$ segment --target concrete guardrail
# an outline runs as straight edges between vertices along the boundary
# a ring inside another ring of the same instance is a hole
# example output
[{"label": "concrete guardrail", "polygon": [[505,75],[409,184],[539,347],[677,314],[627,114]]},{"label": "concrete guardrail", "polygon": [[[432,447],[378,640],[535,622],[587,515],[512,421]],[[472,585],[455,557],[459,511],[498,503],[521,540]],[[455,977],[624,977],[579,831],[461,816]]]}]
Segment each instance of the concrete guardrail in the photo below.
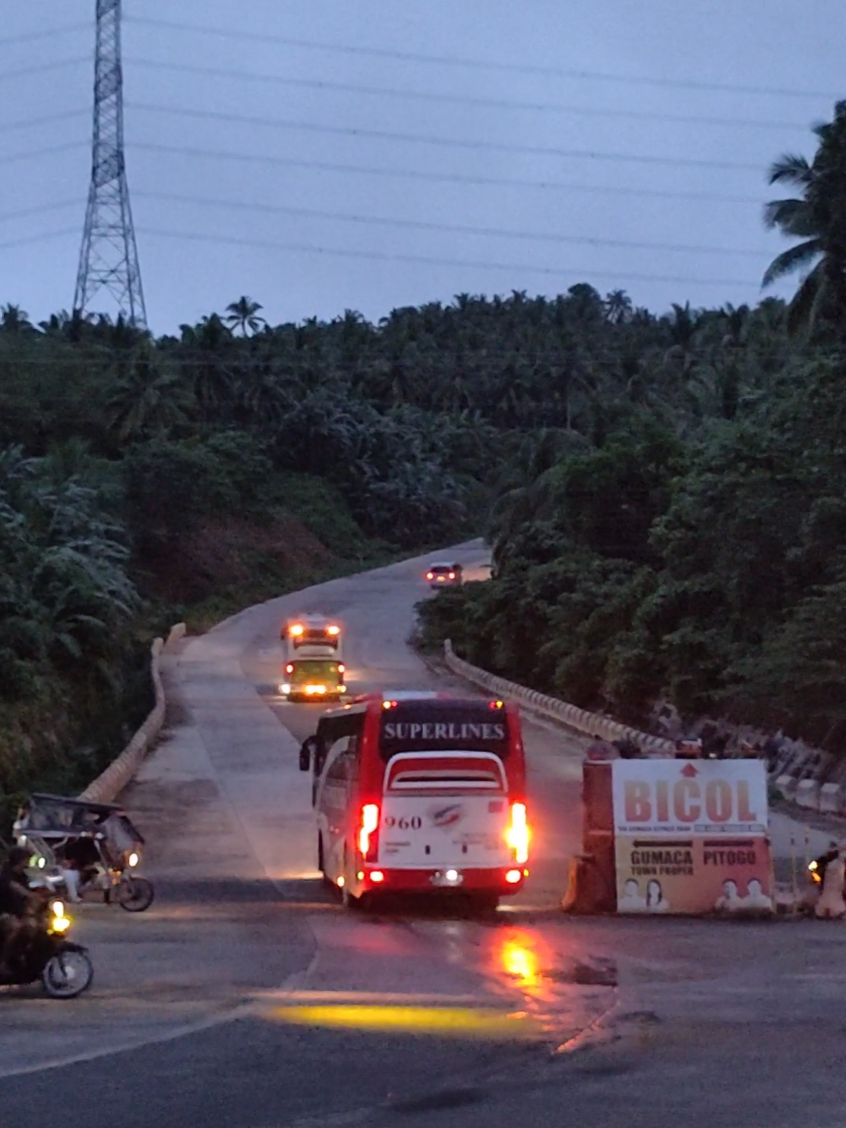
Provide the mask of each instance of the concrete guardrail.
[{"label": "concrete guardrail", "polygon": [[[154,745],[161,731],[165,716],[165,696],[160,669],[161,656],[166,644],[160,637],[152,643],[150,671],[155,695],[154,707],[121,754],[82,792],[79,798],[93,802],[112,802],[134,777],[144,759]],[[178,624],[182,629],[179,634],[176,627],[170,632],[168,643],[182,637],[185,631],[184,624]]]},{"label": "concrete guardrail", "polygon": [[[597,735],[609,740],[628,738],[636,742],[644,751],[658,755],[674,753],[676,747],[672,741],[640,732],[602,715],[591,714],[572,705],[521,686],[472,665],[455,654],[450,641],[444,643],[444,656],[447,666],[460,676],[500,696],[517,700],[528,710],[557,721],[586,735]],[[787,799],[801,807],[833,815],[846,816],[846,768],[840,781],[825,781],[826,774],[831,768],[831,755],[805,745],[802,741],[785,741],[785,752],[772,776],[774,787]]]},{"label": "concrete guardrail", "polygon": [[647,734],[620,723],[609,717],[588,712],[566,702],[540,693],[492,674],[465,661],[455,654],[450,639],[444,642],[444,659],[446,664],[454,673],[494,693],[499,697],[516,700],[529,711],[564,724],[573,729],[588,736],[599,735],[604,739],[612,741],[626,739],[634,741],[643,751],[656,755],[671,755],[675,753],[675,746],[673,742],[664,738]]}]

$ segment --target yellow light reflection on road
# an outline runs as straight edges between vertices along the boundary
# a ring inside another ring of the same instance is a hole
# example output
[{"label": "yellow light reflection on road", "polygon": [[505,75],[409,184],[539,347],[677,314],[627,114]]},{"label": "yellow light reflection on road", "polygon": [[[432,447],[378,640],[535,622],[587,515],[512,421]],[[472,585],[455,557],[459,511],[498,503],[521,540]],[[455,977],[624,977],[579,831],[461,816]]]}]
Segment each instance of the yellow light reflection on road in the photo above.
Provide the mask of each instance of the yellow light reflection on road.
[{"label": "yellow light reflection on road", "polygon": [[320,1006],[297,1006],[276,1008],[271,1013],[274,1018],[294,1024],[342,1028],[385,1033],[433,1035],[441,1037],[474,1038],[497,1040],[519,1040],[537,1037],[542,1031],[541,1027],[523,1012],[505,1012],[482,1008],[369,1005],[324,1005]]},{"label": "yellow light reflection on road", "polygon": [[518,940],[510,939],[504,942],[501,955],[503,969],[509,975],[519,979],[521,986],[532,986],[538,984],[538,960],[536,951],[525,943]]}]

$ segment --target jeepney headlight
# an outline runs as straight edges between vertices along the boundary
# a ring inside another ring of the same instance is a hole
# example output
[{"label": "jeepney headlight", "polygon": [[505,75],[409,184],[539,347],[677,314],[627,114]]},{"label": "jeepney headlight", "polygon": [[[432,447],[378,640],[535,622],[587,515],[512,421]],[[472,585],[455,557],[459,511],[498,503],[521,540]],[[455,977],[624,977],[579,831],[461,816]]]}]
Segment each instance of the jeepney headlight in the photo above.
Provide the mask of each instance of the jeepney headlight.
[{"label": "jeepney headlight", "polygon": [[279,690],[280,694],[286,695],[291,692],[291,685],[286,683],[279,686]]}]

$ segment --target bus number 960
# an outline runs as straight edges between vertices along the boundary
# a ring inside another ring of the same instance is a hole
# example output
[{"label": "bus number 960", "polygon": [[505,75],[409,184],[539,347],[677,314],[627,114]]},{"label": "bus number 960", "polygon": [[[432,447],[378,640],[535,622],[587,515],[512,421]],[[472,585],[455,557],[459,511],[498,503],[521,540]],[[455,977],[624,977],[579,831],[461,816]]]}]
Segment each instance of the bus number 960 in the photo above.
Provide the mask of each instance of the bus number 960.
[{"label": "bus number 960", "polygon": [[422,828],[422,818],[416,815],[409,817],[404,816],[397,818],[391,815],[387,815],[384,820],[384,825],[386,829],[411,830],[418,830]]}]

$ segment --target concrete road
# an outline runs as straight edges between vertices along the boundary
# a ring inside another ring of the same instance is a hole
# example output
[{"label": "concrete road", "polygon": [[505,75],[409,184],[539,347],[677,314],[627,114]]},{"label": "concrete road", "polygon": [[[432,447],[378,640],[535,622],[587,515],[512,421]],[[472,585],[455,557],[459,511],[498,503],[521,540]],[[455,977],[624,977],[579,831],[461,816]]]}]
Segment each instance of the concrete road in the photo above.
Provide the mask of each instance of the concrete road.
[{"label": "concrete road", "polygon": [[[346,659],[353,689],[465,686],[430,671],[406,646],[427,560],[439,553],[253,607],[185,646],[166,671],[174,703],[169,735],[125,797],[149,841],[148,871],[160,891],[155,907],[141,917],[98,908],[82,910],[77,934],[91,944],[98,980],[88,997],[66,1005],[12,992],[0,997],[0,1123],[39,1126],[59,1095],[65,1128],[202,1124],[212,1128],[270,1128],[275,1125],[394,1124],[413,1114],[421,1125],[513,1125],[515,1116],[544,1124],[734,1124],[840,1124],[844,1090],[839,1062],[845,937],[840,925],[707,923],[676,920],[570,920],[557,912],[569,856],[577,843],[580,741],[551,726],[525,724],[535,839],[531,881],[510,907],[489,921],[406,907],[368,919],[345,913],[318,881],[308,778],[297,770],[297,743],[313,730],[319,708],[282,703],[274,691],[283,657],[277,631],[284,617],[313,608],[342,618],[349,641]],[[486,556],[475,542],[447,552],[481,570]],[[809,1115],[809,1094],[827,1085],[819,1114]]]}]

